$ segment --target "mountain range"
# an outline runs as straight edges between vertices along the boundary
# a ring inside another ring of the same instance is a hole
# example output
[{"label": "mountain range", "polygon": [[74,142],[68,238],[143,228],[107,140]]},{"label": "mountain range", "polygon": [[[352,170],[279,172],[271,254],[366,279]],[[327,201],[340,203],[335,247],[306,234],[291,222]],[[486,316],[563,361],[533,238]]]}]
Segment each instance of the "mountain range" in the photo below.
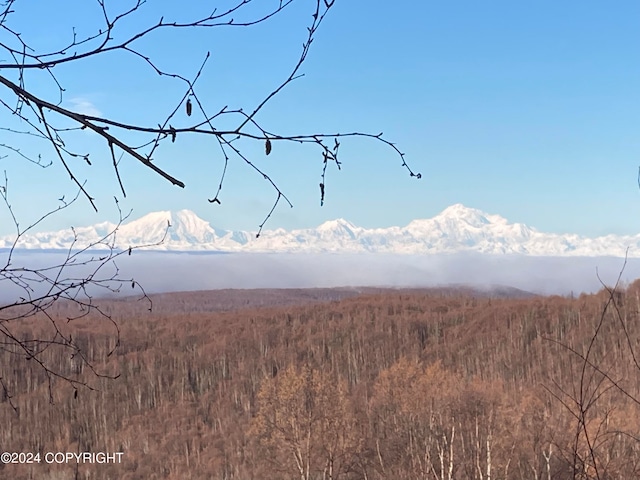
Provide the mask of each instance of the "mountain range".
[{"label": "mountain range", "polygon": [[[118,229],[115,244],[117,248],[154,244],[160,241],[169,225],[167,236],[162,244],[152,246],[152,250],[185,251],[238,252],[379,253],[404,254],[445,254],[463,252],[474,252],[488,254],[514,254],[538,256],[609,256],[624,257],[627,250],[630,257],[640,257],[640,235],[627,236],[613,235],[591,238],[573,234],[544,233],[521,223],[510,223],[505,218],[456,203],[432,218],[415,220],[403,227],[374,228],[370,229],[359,227],[343,219],[328,221],[315,228],[301,229],[288,231],[283,229],[264,230],[258,239],[255,232],[219,230],[189,210],[154,212],[124,224]],[[16,248],[27,249],[68,249],[74,240],[74,231],[77,238],[76,245],[84,246],[105,236],[115,228],[115,224],[104,222],[96,225],[54,232],[34,233],[23,237]],[[13,237],[0,237],[0,248],[11,248]]]}]

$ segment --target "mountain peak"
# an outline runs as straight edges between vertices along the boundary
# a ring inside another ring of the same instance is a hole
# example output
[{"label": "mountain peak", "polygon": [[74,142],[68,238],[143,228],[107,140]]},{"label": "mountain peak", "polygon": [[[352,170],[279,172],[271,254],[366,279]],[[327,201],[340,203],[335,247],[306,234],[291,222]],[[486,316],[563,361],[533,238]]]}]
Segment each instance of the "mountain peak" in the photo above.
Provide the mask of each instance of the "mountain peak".
[{"label": "mountain peak", "polygon": [[323,238],[327,240],[333,239],[336,242],[340,242],[344,239],[352,240],[352,241],[356,240],[358,228],[350,222],[344,219],[340,218],[338,219],[324,222],[314,230]]},{"label": "mountain peak", "polygon": [[434,220],[439,221],[443,221],[449,223],[464,223],[477,228],[480,228],[484,225],[493,224],[508,224],[507,220],[499,215],[492,215],[478,209],[467,207],[461,203],[457,203],[443,210],[441,213],[434,217]]},{"label": "mountain peak", "polygon": [[326,230],[347,229],[352,230],[357,228],[353,223],[341,218],[339,218],[334,220],[330,220],[323,223],[318,227],[317,226],[318,230]]},{"label": "mountain peak", "polygon": [[210,226],[209,222],[206,221],[201,218],[191,210],[184,209],[175,212],[171,212],[171,216],[172,224],[175,222],[176,223],[191,227],[196,226],[201,228],[206,226]]},{"label": "mountain peak", "polygon": [[[267,230],[258,238],[251,232],[217,230],[190,210],[153,212],[121,225],[117,233],[118,248],[126,249],[132,246],[152,245],[154,249],[184,251],[270,252],[345,252],[358,253],[367,252],[417,254],[431,254],[465,252],[475,252],[487,254],[499,254],[611,256],[626,256],[627,247],[631,247],[630,256],[640,256],[640,236],[610,236],[590,239],[579,236],[543,233],[522,224],[510,223],[501,216],[484,212],[458,203],[449,207],[430,219],[415,220],[405,227],[365,229],[341,218],[325,222],[315,228],[288,231],[283,229]],[[33,233],[22,238],[18,248],[35,249],[67,249],[71,245],[87,244],[105,236],[109,231],[107,223],[53,232]],[[12,248],[15,237],[0,237],[0,248]]]},{"label": "mountain peak", "polygon": [[456,203],[444,209],[438,216],[444,216],[465,215],[471,213],[478,213],[483,215],[487,214],[475,208],[468,207],[461,203]]},{"label": "mountain peak", "polygon": [[165,242],[170,242],[187,248],[192,245],[214,244],[216,240],[216,232],[207,221],[200,218],[193,212],[189,210],[181,210],[177,211],[162,211],[150,213],[136,220],[131,221],[121,226],[119,232],[119,238],[129,238],[132,244],[154,243],[160,241],[166,235]]}]

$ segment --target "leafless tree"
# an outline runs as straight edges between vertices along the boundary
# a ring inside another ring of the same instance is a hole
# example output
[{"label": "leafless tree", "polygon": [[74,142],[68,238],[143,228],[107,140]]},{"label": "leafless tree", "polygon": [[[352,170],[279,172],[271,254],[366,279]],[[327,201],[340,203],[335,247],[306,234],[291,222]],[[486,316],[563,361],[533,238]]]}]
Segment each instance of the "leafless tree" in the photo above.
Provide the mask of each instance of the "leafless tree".
[{"label": "leafless tree", "polygon": [[[121,278],[114,262],[118,256],[132,253],[115,249],[116,229],[90,245],[74,245],[58,264],[29,268],[19,264],[16,248],[20,239],[43,220],[83,197],[97,212],[96,202],[80,170],[97,162],[96,157],[108,158],[119,187],[118,195],[126,196],[127,177],[121,174],[121,162],[135,161],[172,184],[184,189],[185,185],[179,178],[184,171],[169,171],[154,162],[163,147],[183,136],[198,136],[212,141],[211,159],[224,165],[208,201],[216,208],[222,203],[222,190],[229,161],[241,161],[271,186],[275,195],[274,203],[259,226],[258,236],[280,202],[291,203],[272,177],[240,149],[240,142],[259,142],[268,156],[279,142],[307,143],[318,152],[321,204],[325,199],[325,174],[329,163],[340,169],[339,148],[343,138],[365,137],[389,147],[412,177],[421,178],[406,163],[402,152],[381,134],[357,132],[280,134],[261,122],[260,114],[289,84],[303,75],[301,71],[319,29],[336,0],[308,0],[309,21],[299,54],[282,81],[254,105],[212,108],[200,93],[198,81],[207,68],[210,54],[206,54],[194,68],[195,74],[187,75],[165,68],[168,59],[151,58],[145,51],[145,41],[167,42],[194,31],[214,32],[223,29],[249,28],[272,20],[303,0],[276,0],[269,2],[249,0],[219,1],[210,13],[186,20],[171,19],[145,0],[112,1],[96,0],[91,4],[100,20],[95,24],[64,32],[55,39],[68,35],[68,41],[42,47],[20,29],[20,21],[32,7],[17,0],[0,1],[0,107],[0,159],[6,162],[29,161],[43,168],[63,168],[79,192],[73,202],[63,201],[26,229],[21,229],[9,202],[7,174],[0,191],[16,227],[15,243],[0,270],[0,284],[10,284],[21,293],[0,307],[0,331],[5,349],[38,362],[38,352],[55,344],[70,349],[75,356],[85,354],[70,336],[63,335],[56,326],[52,339],[24,340],[12,333],[12,326],[28,317],[42,314],[55,326],[57,321],[47,312],[54,303],[63,299],[77,303],[85,313],[98,308],[92,300],[98,288],[118,291],[123,281],[139,287],[133,280]],[[110,61],[125,58],[137,61],[153,76],[159,76],[168,86],[182,85],[182,93],[175,98],[159,98],[165,113],[161,118],[148,118],[142,123],[128,123],[119,119],[99,116],[63,106],[68,95],[62,78],[69,69],[94,61],[106,61],[110,55]],[[81,130],[102,142],[102,152],[85,152],[77,141]],[[39,363],[51,380],[60,374]],[[25,138],[34,148],[22,149]],[[4,398],[11,398],[4,383]],[[97,248],[103,248],[97,255],[92,252]],[[59,8],[74,8],[62,3]],[[121,214],[118,225],[127,217]]]},{"label": "leafless tree", "polygon": [[[8,180],[5,175],[4,185],[0,185],[0,195],[14,221],[16,229],[15,239],[0,267],[0,350],[28,362],[42,370],[48,383],[50,398],[53,402],[53,382],[57,379],[65,380],[73,386],[76,395],[78,386],[92,388],[88,383],[49,366],[42,358],[47,350],[58,349],[68,354],[70,362],[77,371],[87,367],[97,376],[118,376],[102,372],[94,366],[87,353],[65,325],[92,314],[110,323],[115,336],[114,348],[108,353],[109,357],[120,343],[120,332],[117,323],[93,300],[106,293],[118,295],[124,288],[139,294],[150,310],[152,304],[143,287],[134,278],[126,278],[121,275],[116,260],[123,255],[131,255],[134,250],[162,244],[164,237],[154,244],[134,246],[124,250],[116,248],[118,229],[131,213],[123,215],[121,209],[117,224],[100,238],[87,244],[81,244],[76,233],[72,228],[74,239],[69,248],[52,256],[48,255],[45,264],[39,261],[29,262],[29,256],[17,248],[24,236],[48,217],[68,207],[77,201],[80,191],[71,201],[49,211],[25,229],[21,229],[9,201],[8,193]],[[31,318],[47,323],[47,336],[32,336],[24,326],[24,321]],[[0,371],[0,397],[15,408],[12,400],[12,391],[5,376],[8,372]],[[76,308],[63,318],[51,311],[55,304],[71,302]]]},{"label": "leafless tree", "polygon": [[[547,341],[569,351],[577,361],[573,367],[573,385],[563,385],[552,379],[552,386],[545,388],[565,409],[573,421],[574,428],[570,448],[560,451],[568,468],[569,477],[573,480],[601,480],[638,475],[638,466],[626,461],[625,445],[631,445],[630,449],[637,449],[640,444],[640,439],[635,431],[614,422],[615,412],[611,404],[627,404],[626,417],[630,411],[637,413],[640,402],[637,392],[637,382],[634,378],[640,371],[640,365],[636,351],[637,333],[631,326],[637,319],[640,310],[628,310],[624,304],[625,293],[621,281],[627,262],[626,256],[615,285],[608,286],[598,277],[603,288],[603,305],[602,310],[593,328],[593,333],[583,345],[570,343],[549,337],[544,337]],[[608,329],[618,329],[615,359],[610,358],[611,346],[601,345],[603,332]],[[612,397],[618,401],[612,402]]]}]

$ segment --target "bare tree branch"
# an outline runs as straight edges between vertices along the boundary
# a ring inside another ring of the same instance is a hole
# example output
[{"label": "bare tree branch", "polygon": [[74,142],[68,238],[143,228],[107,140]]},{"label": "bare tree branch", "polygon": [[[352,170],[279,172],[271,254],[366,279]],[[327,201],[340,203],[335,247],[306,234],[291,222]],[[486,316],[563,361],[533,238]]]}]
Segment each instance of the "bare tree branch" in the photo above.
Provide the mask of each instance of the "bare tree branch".
[{"label": "bare tree branch", "polygon": [[[118,228],[127,219],[118,206],[119,218],[117,225],[101,238],[87,245],[80,245],[75,230],[73,244],[59,260],[50,265],[26,266],[19,257],[21,239],[46,219],[76,203],[82,196],[97,212],[97,204],[85,175],[78,165],[90,167],[98,162],[109,161],[122,196],[126,196],[128,179],[120,169],[121,161],[133,159],[169,183],[184,188],[185,184],[179,178],[185,171],[171,172],[155,163],[164,145],[184,136],[203,138],[213,143],[207,154],[224,165],[214,193],[208,200],[211,204],[222,204],[222,190],[230,165],[235,161],[248,166],[251,173],[265,180],[275,194],[275,200],[259,226],[258,237],[282,201],[291,207],[293,203],[266,169],[239,148],[245,141],[264,145],[265,155],[269,155],[283,142],[308,145],[318,153],[321,183],[320,203],[326,202],[327,166],[331,162],[340,170],[343,160],[338,155],[341,142],[353,138],[365,138],[379,143],[401,160],[401,165],[412,177],[421,178],[421,174],[413,171],[396,145],[379,134],[354,131],[348,133],[304,132],[284,133],[271,130],[260,117],[274,98],[281,94],[287,86],[304,75],[302,70],[319,29],[335,1],[315,0],[309,3],[309,19],[300,50],[284,77],[249,108],[207,105],[201,93],[203,74],[209,66],[211,55],[207,52],[192,73],[186,74],[162,67],[167,59],[154,58],[144,49],[145,41],[166,42],[167,36],[195,30],[207,32],[232,27],[247,28],[267,22],[282,13],[297,0],[230,0],[209,12],[183,20],[169,18],[173,14],[150,14],[146,0],[96,0],[82,6],[93,10],[92,20],[63,33],[64,40],[49,42],[44,50],[28,32],[22,32],[15,13],[30,7],[14,0],[0,1],[0,130],[4,134],[0,146],[0,158],[3,162],[28,161],[41,168],[63,168],[77,193],[69,202],[62,195],[58,207],[52,208],[25,229],[21,229],[9,199],[9,181],[6,172],[0,194],[16,229],[13,244],[0,267],[0,292],[16,291],[16,299],[0,306],[0,348],[35,364],[46,373],[51,400],[53,381],[65,380],[75,388],[87,385],[48,366],[41,355],[49,348],[64,349],[99,376],[111,374],[98,371],[80,344],[60,327],[60,318],[50,312],[57,302],[72,302],[81,312],[65,321],[69,322],[93,313],[111,322],[119,345],[119,327],[94,299],[101,293],[119,293],[123,286],[130,286],[151,304],[143,288],[133,279],[121,277],[116,260],[143,246],[122,251],[115,248]],[[169,86],[180,86],[179,95],[161,106],[164,114],[158,118],[127,122],[120,119],[63,105],[68,95],[63,78],[71,67],[88,65],[89,59],[106,59],[109,54],[137,62],[149,75],[158,77]],[[17,333],[26,320],[35,318],[48,321],[53,331],[51,338],[24,338]],[[98,152],[82,152],[77,135],[80,130],[99,140]],[[0,395],[11,403],[11,393],[7,387],[5,372],[0,372]]]},{"label": "bare tree branch", "polygon": [[[46,51],[36,51],[22,35],[8,25],[17,5],[9,1],[0,13],[0,84],[16,99],[13,106],[0,98],[0,102],[10,114],[33,128],[21,134],[34,135],[47,141],[72,180],[95,210],[94,198],[84,187],[84,182],[72,169],[67,157],[81,158],[91,165],[89,154],[76,152],[65,144],[64,133],[72,129],[56,127],[48,113],[72,122],[75,129],[87,129],[104,140],[109,152],[120,190],[124,194],[126,181],[120,174],[114,148],[118,147],[127,156],[135,159],[172,184],[185,188],[185,184],[174,175],[154,164],[153,160],[163,142],[185,135],[213,136],[222,150],[223,171],[215,195],[210,199],[210,203],[221,203],[220,196],[231,154],[269,182],[277,195],[275,206],[283,199],[292,204],[270,176],[231,143],[238,139],[269,143],[280,142],[313,143],[321,149],[321,205],[325,202],[327,164],[332,161],[340,169],[337,153],[340,138],[365,137],[391,147],[411,176],[420,178],[421,174],[412,172],[405,160],[404,155],[395,145],[378,134],[358,132],[344,133],[314,133],[286,135],[271,131],[259,124],[257,117],[266,105],[292,82],[303,75],[301,71],[317,32],[334,3],[316,0],[301,51],[288,76],[267,94],[247,115],[242,108],[223,108],[212,114],[208,113],[196,90],[196,85],[210,57],[208,52],[193,78],[159,68],[153,59],[138,48],[139,40],[170,30],[230,27],[248,27],[265,22],[283,11],[296,0],[281,1],[260,13],[255,0],[239,0],[226,8],[185,22],[167,20],[163,17],[150,25],[144,14],[145,0],[136,0],[124,8],[109,4],[108,0],[96,0],[102,24],[89,35],[79,39],[74,28],[71,42],[62,47]],[[131,124],[114,119],[80,113],[61,106],[64,89],[53,72],[69,64],[78,64],[88,58],[110,53],[117,52],[140,60],[159,76],[185,83],[185,93],[163,120],[152,125]],[[55,102],[42,97],[28,88],[26,72],[46,70],[59,90],[59,99]],[[197,106],[201,119],[189,126],[175,127],[170,124],[184,105],[190,111],[192,102]],[[238,127],[230,129],[218,129],[215,124],[225,118],[225,123],[238,117]],[[127,21],[133,18],[148,25],[136,31],[127,31]],[[18,78],[14,81],[6,75],[18,71]],[[135,144],[125,132],[136,135]],[[8,150],[23,156],[15,146]],[[17,129],[1,127],[17,134]],[[122,8],[118,13],[111,13],[114,8]],[[1,59],[2,50],[9,58]],[[265,218],[271,218],[272,209]]]}]

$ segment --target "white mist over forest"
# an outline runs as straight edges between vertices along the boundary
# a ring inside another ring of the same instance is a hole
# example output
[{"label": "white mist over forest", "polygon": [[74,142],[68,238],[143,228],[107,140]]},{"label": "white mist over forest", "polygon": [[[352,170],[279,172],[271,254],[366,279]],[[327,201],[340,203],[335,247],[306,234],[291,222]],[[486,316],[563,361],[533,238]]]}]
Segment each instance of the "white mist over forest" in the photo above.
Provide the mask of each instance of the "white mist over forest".
[{"label": "white mist over forest", "polygon": [[[496,256],[476,254],[458,254],[429,256],[417,255],[343,254],[236,254],[212,255],[144,253],[131,258],[120,266],[124,275],[133,275],[151,292],[167,291],[234,288],[301,288],[355,286],[406,287],[424,287],[463,284],[476,287],[507,286],[542,294],[559,294],[563,295],[595,292],[603,287],[598,277],[607,285],[615,285],[624,264],[624,259],[612,257],[556,257]],[[621,279],[627,283],[640,276],[640,259],[628,259]]]},{"label": "white mist over forest", "polygon": [[[224,254],[200,253],[148,252],[136,251],[133,255],[120,257],[115,261],[122,278],[134,278],[149,293],[235,288],[240,289],[265,288],[303,288],[357,286],[386,287],[426,287],[459,284],[480,288],[499,286],[512,287],[543,295],[556,294],[564,295],[596,292],[602,288],[601,280],[607,285],[614,286],[623,267],[622,282],[629,283],[640,276],[640,259],[629,259],[625,265],[624,259],[615,257],[539,257],[515,255],[487,255],[471,253],[461,253],[446,255],[327,254],[242,253]],[[26,251],[14,252],[23,266],[40,267],[62,261],[62,254]],[[4,279],[0,284],[0,300],[5,302],[21,292]],[[84,266],[67,271],[67,276],[77,278],[88,271]],[[97,278],[107,278],[115,270],[109,264]],[[123,288],[123,294],[132,293],[128,285]]]}]

